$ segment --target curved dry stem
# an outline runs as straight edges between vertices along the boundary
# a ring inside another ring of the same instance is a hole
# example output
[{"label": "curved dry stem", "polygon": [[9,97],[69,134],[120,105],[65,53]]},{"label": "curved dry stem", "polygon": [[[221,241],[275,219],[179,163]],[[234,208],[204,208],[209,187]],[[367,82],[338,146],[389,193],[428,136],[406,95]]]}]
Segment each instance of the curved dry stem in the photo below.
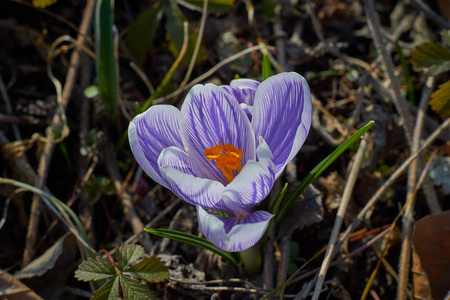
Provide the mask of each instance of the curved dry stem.
[{"label": "curved dry stem", "polygon": [[181,83],[179,88],[183,88],[186,84],[188,81],[190,77],[198,55],[200,48],[204,30],[206,21],[207,13],[208,0],[204,0],[203,3],[202,11],[202,15],[199,30],[199,32],[197,36],[197,39],[192,58],[191,59],[189,66],[184,79]]},{"label": "curved dry stem", "polygon": [[204,80],[213,74],[219,69],[229,63],[239,58],[244,55],[253,52],[251,51],[261,50],[264,46],[254,46],[246,49],[235,54],[222,61],[208,71],[202,75],[193,80],[182,88],[180,88],[168,95],[163,97],[158,98],[153,101],[154,104],[160,104],[180,94],[189,89],[196,84]]},{"label": "curved dry stem", "polygon": [[387,190],[400,176],[408,167],[412,161],[416,159],[426,148],[428,148],[441,133],[444,130],[450,125],[450,118],[447,118],[427,139],[417,151],[411,154],[407,160],[402,163],[402,164],[377,191],[369,200],[363,209],[359,213],[352,223],[348,227],[346,231],[341,236],[333,254],[334,257],[340,248],[343,244],[348,238],[351,232],[355,230],[363,220],[365,215]]}]

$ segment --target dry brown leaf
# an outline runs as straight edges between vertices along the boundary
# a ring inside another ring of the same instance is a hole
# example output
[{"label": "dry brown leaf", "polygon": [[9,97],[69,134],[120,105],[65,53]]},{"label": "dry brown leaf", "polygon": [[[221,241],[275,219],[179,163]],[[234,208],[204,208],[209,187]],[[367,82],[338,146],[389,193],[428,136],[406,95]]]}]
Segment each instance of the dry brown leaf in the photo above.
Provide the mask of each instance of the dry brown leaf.
[{"label": "dry brown leaf", "polygon": [[1,299],[5,298],[11,300],[42,300],[42,298],[24,284],[15,278],[10,274],[6,271],[0,270],[0,293]]},{"label": "dry brown leaf", "polygon": [[420,299],[432,299],[431,290],[428,278],[425,272],[422,267],[420,259],[418,253],[413,246],[412,256],[413,264],[412,270],[413,276],[413,284],[414,288],[413,291],[415,297],[420,297]]},{"label": "dry brown leaf", "polygon": [[432,214],[422,218],[415,223],[414,231],[412,240],[414,248],[420,259],[421,264],[428,278],[431,287],[432,299],[443,299],[450,289],[450,211],[446,211],[441,213]]}]

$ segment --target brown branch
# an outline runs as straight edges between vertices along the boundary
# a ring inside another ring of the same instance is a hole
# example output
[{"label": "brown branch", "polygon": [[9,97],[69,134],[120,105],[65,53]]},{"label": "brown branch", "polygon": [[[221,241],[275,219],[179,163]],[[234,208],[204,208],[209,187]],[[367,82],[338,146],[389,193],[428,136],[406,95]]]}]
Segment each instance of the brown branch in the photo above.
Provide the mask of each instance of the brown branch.
[{"label": "brown branch", "polygon": [[112,179],[117,193],[122,203],[123,207],[124,214],[127,221],[131,226],[133,230],[134,234],[139,234],[141,239],[141,244],[149,254],[153,246],[153,244],[148,235],[143,231],[144,227],[142,222],[136,212],[134,208],[131,194],[127,190],[123,188],[123,180],[118,169],[118,165],[113,149],[112,143],[109,141],[107,136],[104,136],[103,141],[103,153],[104,151],[105,162],[108,172]]},{"label": "brown branch", "polygon": [[[66,108],[75,83],[76,75],[80,60],[80,56],[91,22],[96,1],[94,0],[89,0],[86,5],[84,12],[76,45],[71,57],[70,66],[68,70],[65,83],[60,101],[61,106],[65,109]],[[36,196],[33,196],[32,209],[30,215],[30,220],[28,228],[26,243],[23,257],[22,266],[26,265],[31,261],[34,245],[36,241],[36,233],[39,222],[40,212],[40,198]],[[53,142],[53,131],[49,126],[46,131],[46,137],[43,148],[42,154],[40,158],[38,170],[38,175],[34,183],[37,188],[42,188],[45,184],[47,176],[48,170],[55,144]],[[56,113],[53,118],[51,128],[59,128],[61,125],[61,117]]]}]

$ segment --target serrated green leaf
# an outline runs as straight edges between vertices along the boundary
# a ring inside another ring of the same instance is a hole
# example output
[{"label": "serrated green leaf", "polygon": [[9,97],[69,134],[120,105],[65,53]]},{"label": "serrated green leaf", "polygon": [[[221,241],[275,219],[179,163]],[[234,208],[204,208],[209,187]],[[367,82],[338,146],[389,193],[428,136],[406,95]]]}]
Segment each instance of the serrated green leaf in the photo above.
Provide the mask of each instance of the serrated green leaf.
[{"label": "serrated green leaf", "polygon": [[[175,58],[179,56],[183,44],[184,38],[184,28],[183,23],[185,19],[182,13],[177,4],[175,0],[170,0],[170,5],[165,4],[164,6],[167,18],[166,26],[167,28],[167,38],[169,41],[169,49],[172,54]],[[184,66],[188,66],[193,55],[197,38],[197,36],[191,26],[189,26],[188,33],[189,34],[188,41],[188,45],[186,53],[181,61]],[[200,63],[204,58],[204,48],[201,46],[199,52],[197,56],[196,63]]]},{"label": "serrated green leaf", "polygon": [[432,43],[430,42],[416,47],[416,50],[412,51],[411,55],[414,65],[416,71],[422,71],[422,68],[428,68],[428,71],[426,73],[433,76],[446,71],[450,70],[450,50],[439,44]]},{"label": "serrated green leaf", "polygon": [[134,266],[126,270],[122,273],[133,276],[151,283],[156,282],[166,281],[169,277],[169,273],[168,268],[162,260],[158,257],[153,256],[146,258]]},{"label": "serrated green leaf", "polygon": [[116,276],[110,280],[105,284],[98,290],[94,292],[94,296],[89,300],[117,300],[119,297],[119,280],[118,276]]},{"label": "serrated green leaf", "polygon": [[116,255],[116,258],[118,262],[120,270],[124,270],[127,267],[134,262],[144,254],[144,248],[141,246],[133,244],[129,244],[124,246],[119,249]]},{"label": "serrated green leaf", "polygon": [[450,117],[450,81],[447,81],[447,82],[439,86],[437,90],[430,96],[430,100],[429,103],[433,111],[434,111],[440,115],[443,119]]},{"label": "serrated green leaf", "polygon": [[211,251],[217,254],[229,262],[233,265],[237,267],[237,262],[231,253],[220,249],[207,240],[191,234],[168,229],[158,228],[159,229],[153,228],[144,228],[144,230],[150,233],[158,236],[167,238],[185,243]]},{"label": "serrated green leaf", "polygon": [[271,76],[272,74],[271,64],[269,58],[268,54],[264,54],[263,56],[262,71],[262,80],[264,80]]},{"label": "serrated green leaf", "polygon": [[440,33],[443,40],[449,47],[450,45],[450,30],[443,29]]},{"label": "serrated green leaf", "polygon": [[78,268],[75,272],[75,277],[79,280],[85,281],[98,280],[114,276],[116,272],[115,268],[107,258],[99,257],[94,258],[96,259],[89,258],[88,260],[84,261],[80,264]]},{"label": "serrated green leaf", "polygon": [[145,286],[136,281],[125,276],[120,276],[121,283],[124,297],[125,300],[137,299],[142,300],[156,300],[152,291],[150,290]]},{"label": "serrated green leaf", "polygon": [[153,44],[154,39],[163,15],[163,11],[159,3],[155,3],[151,8],[144,11],[132,22],[128,25],[127,30],[126,41],[130,49],[136,53],[141,56],[150,49]]},{"label": "serrated green leaf", "polygon": [[[207,6],[208,5],[207,9],[209,12],[216,13],[225,13],[229,12],[233,5],[235,1],[236,0],[208,0]],[[179,4],[193,10],[201,12],[202,10],[203,4],[203,0],[176,0]]]}]

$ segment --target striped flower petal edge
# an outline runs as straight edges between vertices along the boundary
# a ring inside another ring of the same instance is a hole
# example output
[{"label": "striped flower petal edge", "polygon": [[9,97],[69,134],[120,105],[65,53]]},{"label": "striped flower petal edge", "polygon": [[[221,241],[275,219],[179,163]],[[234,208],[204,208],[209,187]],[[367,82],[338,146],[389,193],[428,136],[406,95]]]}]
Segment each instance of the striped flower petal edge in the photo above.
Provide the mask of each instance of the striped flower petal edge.
[{"label": "striped flower petal edge", "polygon": [[[229,86],[218,86],[211,84],[193,86],[188,94],[180,110],[170,105],[159,105],[153,106],[133,119],[128,130],[131,149],[138,163],[154,181],[173,191],[178,197],[191,204],[196,206],[199,226],[206,238],[219,248],[228,252],[242,251],[256,244],[266,230],[273,215],[265,211],[258,210],[258,205],[268,194],[285,167],[297,154],[306,139],[311,125],[312,103],[309,88],[306,81],[301,75],[292,72],[274,75],[260,83],[250,79],[233,80]],[[223,217],[207,211],[224,211],[229,217]]]}]

